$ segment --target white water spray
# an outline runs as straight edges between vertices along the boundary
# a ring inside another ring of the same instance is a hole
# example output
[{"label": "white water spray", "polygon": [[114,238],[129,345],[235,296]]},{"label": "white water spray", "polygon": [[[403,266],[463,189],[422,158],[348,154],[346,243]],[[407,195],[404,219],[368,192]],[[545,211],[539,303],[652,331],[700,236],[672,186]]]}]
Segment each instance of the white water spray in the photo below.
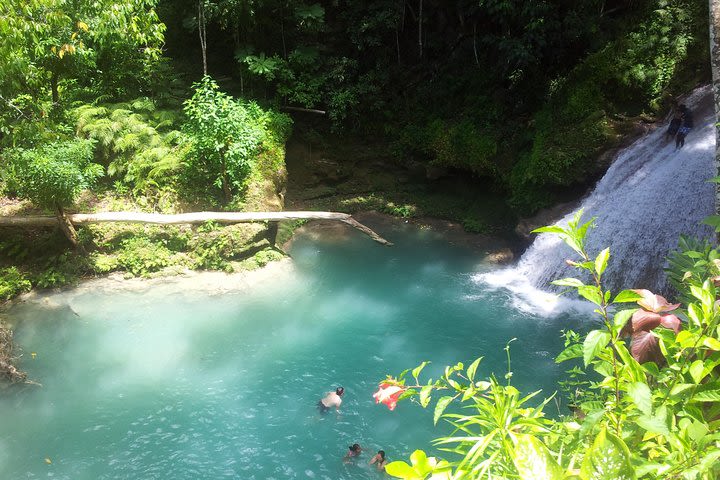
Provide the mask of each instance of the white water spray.
[{"label": "white water spray", "polygon": [[[614,291],[624,288],[645,288],[655,291],[663,291],[668,286],[663,269],[667,254],[676,247],[680,234],[698,237],[712,237],[712,228],[699,224],[705,217],[714,213],[715,188],[708,180],[717,175],[714,164],[715,146],[715,119],[710,86],[696,89],[685,102],[694,113],[695,127],[689,134],[683,149],[676,149],[674,141],[665,140],[666,127],[658,128],[622,151],[592,192],[582,201],[583,221],[596,217],[596,228],[589,230],[586,246],[591,256],[606,247],[610,247],[611,259],[604,277]],[[479,281],[509,288],[531,303],[538,295],[536,289],[549,289],[551,280],[577,275],[576,271],[564,263],[567,258],[577,259],[574,253],[556,235],[540,234],[514,267],[498,273],[478,275]],[[565,226],[576,212],[572,212],[555,224]]]}]

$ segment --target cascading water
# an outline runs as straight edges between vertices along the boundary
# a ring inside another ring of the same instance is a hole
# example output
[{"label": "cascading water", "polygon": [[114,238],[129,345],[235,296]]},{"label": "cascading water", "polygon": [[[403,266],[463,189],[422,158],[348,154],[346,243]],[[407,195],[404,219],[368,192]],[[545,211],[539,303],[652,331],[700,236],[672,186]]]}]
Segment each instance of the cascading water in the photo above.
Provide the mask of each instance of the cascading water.
[{"label": "cascading water", "polygon": [[[705,217],[714,213],[715,188],[708,180],[717,175],[714,164],[715,146],[715,117],[710,86],[696,89],[685,101],[694,114],[695,128],[688,134],[684,148],[676,149],[675,142],[666,140],[666,128],[658,128],[622,151],[592,192],[581,202],[584,222],[596,216],[596,228],[589,230],[586,244],[588,252],[593,256],[606,246],[610,248],[611,260],[604,277],[611,288],[646,288],[661,292],[667,285],[663,270],[664,258],[676,245],[681,234],[699,237],[710,237],[713,229],[700,223]],[[517,266],[499,273],[481,275],[478,280],[527,292],[528,284],[540,289],[547,289],[552,280],[578,274],[564,262],[568,258],[576,259],[574,253],[556,235],[540,234],[521,258]],[[573,212],[555,224],[564,226],[574,216]]]}]

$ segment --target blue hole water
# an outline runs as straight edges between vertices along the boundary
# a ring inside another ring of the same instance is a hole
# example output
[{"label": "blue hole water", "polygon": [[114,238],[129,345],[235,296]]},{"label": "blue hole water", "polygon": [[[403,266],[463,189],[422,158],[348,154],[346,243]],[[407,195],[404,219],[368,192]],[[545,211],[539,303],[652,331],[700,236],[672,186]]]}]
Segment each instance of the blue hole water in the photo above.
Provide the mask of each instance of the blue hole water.
[{"label": "blue hole water", "polygon": [[[515,309],[510,294],[488,289],[474,280],[476,273],[492,269],[477,251],[455,245],[431,231],[397,227],[382,233],[396,243],[386,248],[348,231],[344,237],[300,236],[292,243],[292,263],[269,269],[273,273],[250,278],[244,288],[213,294],[186,282],[172,288],[151,282],[138,290],[93,287],[62,292],[17,305],[9,312],[23,353],[21,365],[40,385],[0,391],[0,478],[109,479],[364,479],[387,478],[366,463],[378,449],[386,450],[389,460],[406,459],[416,447],[434,452],[429,441],[450,431],[447,425],[432,426],[432,412],[405,401],[392,412],[372,399],[378,380],[427,360],[433,362],[424,372],[436,379],[443,366],[484,356],[478,375],[506,373],[505,345],[512,337],[513,384],[527,392],[542,388],[548,395],[556,390],[564,368],[552,360],[562,347],[560,328],[579,327],[578,314],[541,317]],[[341,385],[346,389],[341,411],[322,414],[314,407],[323,393]],[[350,464],[341,460],[352,443],[360,443],[365,452]]]}]

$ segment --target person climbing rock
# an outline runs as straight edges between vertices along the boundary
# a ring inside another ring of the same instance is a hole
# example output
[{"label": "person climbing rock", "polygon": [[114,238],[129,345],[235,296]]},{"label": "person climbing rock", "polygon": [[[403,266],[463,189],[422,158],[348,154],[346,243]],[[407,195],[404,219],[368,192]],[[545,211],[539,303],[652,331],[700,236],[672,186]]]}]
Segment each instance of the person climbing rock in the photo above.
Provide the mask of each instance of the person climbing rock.
[{"label": "person climbing rock", "polygon": [[681,125],[682,121],[682,113],[679,108],[676,108],[674,112],[666,133],[666,141],[668,141],[672,138],[675,137]]},{"label": "person climbing rock", "polygon": [[690,131],[694,127],[694,123],[692,113],[686,105],[682,104],[679,108],[681,115],[681,124],[677,132],[676,137],[676,148],[682,148],[685,142],[685,138]]}]

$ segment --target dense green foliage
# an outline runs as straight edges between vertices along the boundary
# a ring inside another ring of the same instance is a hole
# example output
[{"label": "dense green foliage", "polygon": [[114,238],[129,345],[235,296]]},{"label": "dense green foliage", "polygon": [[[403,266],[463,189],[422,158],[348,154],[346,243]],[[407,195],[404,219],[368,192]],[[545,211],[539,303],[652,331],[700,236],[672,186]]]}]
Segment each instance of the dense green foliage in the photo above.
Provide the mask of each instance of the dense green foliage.
[{"label": "dense green foliage", "polygon": [[[393,408],[398,398],[412,398],[425,408],[431,405],[434,395],[441,395],[434,403],[434,422],[443,419],[452,424],[453,433],[434,442],[448,453],[447,460],[428,459],[422,451],[414,452],[410,464],[400,461],[389,464],[385,470],[393,476],[413,480],[431,478],[613,479],[660,478],[714,479],[720,472],[720,436],[717,432],[720,394],[720,374],[716,368],[720,361],[720,307],[713,279],[720,271],[715,261],[707,274],[699,278],[694,270],[674,269],[684,277],[677,285],[688,300],[683,309],[646,290],[626,290],[613,295],[603,287],[602,277],[610,259],[609,248],[592,257],[585,251],[584,240],[592,221],[581,225],[579,213],[567,228],[547,227],[538,230],[558,234],[580,257],[573,265],[590,279],[566,278],[553,283],[576,290],[579,295],[595,305],[602,327],[589,332],[583,339],[575,333],[566,334],[566,348],[558,357],[557,362],[583,362],[572,371],[586,376],[586,381],[576,383],[574,395],[570,400],[575,414],[550,419],[543,411],[552,396],[539,403],[533,399],[539,392],[523,395],[511,385],[512,373],[508,343],[508,370],[504,384],[495,377],[478,381],[475,375],[481,358],[466,367],[461,363],[447,368],[439,380],[419,381],[424,365],[383,381],[375,398]],[[704,254],[689,249],[680,254],[690,258],[701,258]],[[458,400],[465,409],[459,414],[449,406]],[[624,306],[634,302],[641,308]],[[713,259],[720,254],[714,249]]]},{"label": "dense green foliage", "polygon": [[28,290],[31,288],[31,282],[23,276],[21,272],[15,267],[6,268],[0,269],[0,302],[12,298],[18,294]]},{"label": "dense green foliage", "polygon": [[[707,5],[700,0],[580,1],[467,0],[449,3],[436,0],[308,3],[270,0],[250,4],[233,0],[202,0],[209,33],[206,47],[210,70],[218,70],[231,77],[238,91],[289,105],[326,110],[333,128],[386,135],[403,161],[411,157],[430,166],[464,170],[495,181],[518,211],[525,213],[554,202],[561,188],[586,182],[604,168],[595,161],[601,149],[617,141],[637,114],[662,114],[672,96],[683,92],[697,81],[707,79]],[[192,31],[199,27],[197,2],[162,3],[161,16],[171,28],[181,23]],[[197,65],[200,55],[187,48],[186,35],[168,34],[169,51]]]},{"label": "dense green foliage", "polygon": [[5,170],[5,182],[8,188],[20,197],[31,201],[41,207],[53,210],[71,205],[82,191],[92,186],[95,181],[103,172],[100,166],[91,162],[92,154],[92,142],[85,140],[50,143],[38,148],[26,150],[22,149],[7,152],[8,163]]},{"label": "dense green foliage", "polygon": [[179,131],[172,129],[178,122],[178,115],[176,111],[158,109],[153,101],[147,98],[142,98],[131,102],[102,105],[83,105],[71,111],[71,117],[77,118],[75,126],[78,135],[94,140],[96,145],[95,154],[96,161],[106,166],[108,176],[117,182],[115,187],[120,190],[127,189],[137,197],[157,195],[174,184],[187,150],[183,143],[183,138]]},{"label": "dense green foliage", "polygon": [[283,143],[287,135],[289,118],[262,110],[256,103],[237,100],[220,91],[216,83],[210,77],[206,77],[194,86],[194,95],[186,101],[184,111],[187,118],[184,127],[191,149],[187,162],[186,179],[195,186],[212,185],[218,193],[222,193],[225,202],[229,202],[236,193],[243,191],[254,167],[255,159],[264,145],[270,142]]}]

